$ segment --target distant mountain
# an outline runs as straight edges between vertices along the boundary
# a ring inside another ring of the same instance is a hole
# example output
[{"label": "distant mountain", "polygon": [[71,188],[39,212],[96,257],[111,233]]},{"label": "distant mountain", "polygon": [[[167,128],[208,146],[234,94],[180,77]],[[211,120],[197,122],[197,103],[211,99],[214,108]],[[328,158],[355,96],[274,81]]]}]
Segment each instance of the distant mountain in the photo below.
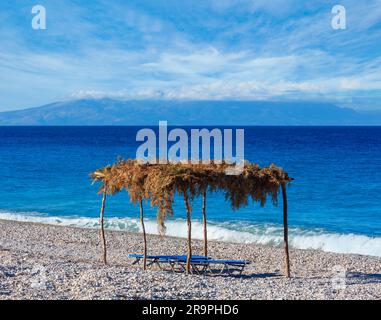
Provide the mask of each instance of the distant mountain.
[{"label": "distant mountain", "polygon": [[84,99],[71,101],[58,102],[40,107],[0,113],[0,125],[157,125],[159,120],[167,120],[169,125],[381,125],[381,112],[363,113],[347,108],[341,108],[331,103],[301,102],[273,102],[251,101],[178,101],[156,100],[130,100],[126,101],[109,99]]}]

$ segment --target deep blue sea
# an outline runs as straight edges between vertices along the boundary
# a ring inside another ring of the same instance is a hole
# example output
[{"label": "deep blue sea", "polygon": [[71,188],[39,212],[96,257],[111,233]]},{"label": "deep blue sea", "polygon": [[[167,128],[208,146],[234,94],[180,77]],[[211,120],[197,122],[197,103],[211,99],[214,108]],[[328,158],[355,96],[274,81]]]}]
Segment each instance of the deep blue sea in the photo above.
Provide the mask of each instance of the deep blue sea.
[{"label": "deep blue sea", "polygon": [[[381,127],[245,127],[245,159],[263,165],[274,163],[283,168],[295,179],[288,190],[289,208],[290,242],[293,247],[321,249],[326,251],[365,254],[381,256]],[[118,156],[134,158],[139,143],[134,140],[139,127],[0,127],[0,218],[97,228],[101,198],[97,193],[98,185],[92,185],[89,174],[97,168],[115,162]],[[254,203],[237,211],[231,210],[221,194],[208,194],[207,203],[207,213],[209,220],[209,239],[228,241],[279,245],[282,240],[282,208],[273,206],[270,200],[263,209]],[[106,206],[107,228],[139,232],[139,208],[130,203],[125,192],[108,199]],[[185,212],[182,201],[175,201],[175,216],[167,222],[167,235],[186,236]],[[201,202],[197,198],[193,205],[193,234],[195,238],[202,238],[201,219]],[[155,216],[156,210],[146,204],[147,232],[157,233]]]}]

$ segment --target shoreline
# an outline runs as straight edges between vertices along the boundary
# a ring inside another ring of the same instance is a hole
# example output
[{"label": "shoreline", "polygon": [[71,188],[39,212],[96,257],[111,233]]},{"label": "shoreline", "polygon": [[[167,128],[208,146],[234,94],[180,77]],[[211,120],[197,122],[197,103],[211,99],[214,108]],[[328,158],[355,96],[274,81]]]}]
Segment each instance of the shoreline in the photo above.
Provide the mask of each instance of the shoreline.
[{"label": "shoreline", "polygon": [[[90,230],[94,232],[99,232],[99,227],[86,227],[71,225],[62,225],[50,223],[32,221],[28,221],[8,220],[0,218],[0,224],[9,222],[13,223],[17,223],[31,225],[36,225],[42,227],[53,227],[69,229],[76,230]],[[239,245],[245,245],[257,247],[279,249],[283,249],[283,244],[275,245],[252,243],[228,241],[229,240],[222,240],[208,239],[208,244],[214,243],[224,245],[222,244]],[[296,248],[290,247],[290,250],[303,251],[318,252],[330,254],[350,256],[358,256],[362,257],[379,259],[381,263],[381,257],[367,254],[349,253],[334,252],[330,251],[325,251],[321,249],[303,248]],[[126,234],[131,236],[143,238],[143,234],[139,232],[132,231],[119,229],[111,229],[105,228],[106,234],[111,233],[119,233]],[[178,236],[168,235],[160,236],[162,235],[146,232],[147,238],[157,238],[161,239],[164,238],[169,240],[172,239],[180,241],[186,241],[186,236],[182,237]],[[192,239],[192,243],[200,242],[200,246],[203,245],[203,240],[199,239]],[[148,245],[149,248],[149,242]]]},{"label": "shoreline", "polygon": [[[295,249],[312,250],[319,250],[333,253],[362,255],[366,256],[381,257],[381,236],[355,232],[344,233],[337,230],[326,230],[319,228],[313,228],[309,229],[298,226],[289,227],[289,246]],[[273,225],[249,224],[245,227],[232,225],[225,225],[225,223],[220,221],[208,220],[208,240],[213,241],[231,243],[239,243],[254,244],[268,246],[283,246],[283,226],[274,224]],[[0,211],[0,220],[33,223],[40,223],[46,225],[92,229],[99,229],[99,218],[95,217],[40,215],[33,215],[25,213],[7,212]],[[106,222],[106,227],[108,230],[135,233],[141,232],[141,224],[138,217],[107,217]],[[187,233],[186,222],[184,219],[168,219],[166,222],[166,237],[185,238]],[[202,220],[192,219],[192,239],[203,240],[203,229]],[[150,218],[145,218],[145,225],[147,234],[158,235],[157,220]]]},{"label": "shoreline", "polygon": [[[99,244],[99,231],[96,229],[50,225],[41,223],[0,220],[0,299],[379,299],[381,295],[381,258],[363,255],[330,253],[319,250],[303,249],[290,249],[291,269],[291,280],[283,277],[284,261],[284,248],[262,245],[224,242],[212,240],[208,241],[209,255],[218,259],[243,259],[253,261],[245,269],[242,277],[185,275],[150,269],[144,272],[140,266],[131,266],[132,260],[126,256],[130,253],[142,253],[142,234],[123,231],[106,230],[106,238],[108,245],[108,265],[104,266],[100,261],[101,248]],[[148,254],[186,254],[186,239],[174,237],[147,234]],[[344,271],[344,287],[337,288],[332,284],[338,275],[337,266]],[[192,240],[193,254],[202,253],[203,240]]]}]

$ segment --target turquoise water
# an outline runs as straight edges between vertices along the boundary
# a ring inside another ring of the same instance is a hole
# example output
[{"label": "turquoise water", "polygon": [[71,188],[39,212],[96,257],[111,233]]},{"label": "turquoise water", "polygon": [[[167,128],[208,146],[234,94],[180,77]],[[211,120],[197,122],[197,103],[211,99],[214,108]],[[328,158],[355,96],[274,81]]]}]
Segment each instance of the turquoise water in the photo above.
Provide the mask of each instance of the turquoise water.
[{"label": "turquoise water", "polygon": [[[300,248],[314,248],[337,252],[349,252],[381,256],[381,127],[245,127],[245,158],[265,166],[273,162],[286,169],[295,180],[288,189],[291,241],[292,246]],[[101,198],[97,194],[97,187],[92,184],[88,174],[97,168],[114,162],[118,156],[134,157],[138,145],[134,139],[139,127],[0,127],[0,175],[2,182],[0,190],[0,218],[92,227],[96,227]],[[231,210],[221,194],[208,194],[207,211],[210,225],[209,238],[227,241],[248,242],[278,245],[281,241],[282,208],[273,206],[270,201],[263,209],[254,203],[237,211]],[[139,231],[138,208],[131,204],[125,192],[108,199],[106,212],[109,228],[135,231]],[[167,233],[171,235],[186,236],[183,201],[175,201],[175,217],[168,222]],[[202,237],[200,221],[201,204],[198,198],[193,205],[194,235],[197,239]],[[156,234],[155,209],[146,204],[147,231]]]}]

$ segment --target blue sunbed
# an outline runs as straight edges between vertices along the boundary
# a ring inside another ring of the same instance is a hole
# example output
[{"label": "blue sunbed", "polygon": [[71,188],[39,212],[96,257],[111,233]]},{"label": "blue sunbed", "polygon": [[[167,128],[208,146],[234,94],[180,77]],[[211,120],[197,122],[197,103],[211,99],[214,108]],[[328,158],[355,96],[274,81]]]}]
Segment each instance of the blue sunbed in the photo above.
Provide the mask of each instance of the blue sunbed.
[{"label": "blue sunbed", "polygon": [[215,273],[213,269],[212,268],[213,265],[220,265],[222,266],[220,270],[218,268],[216,273],[221,274],[225,272],[232,274],[236,271],[241,275],[246,265],[250,264],[251,262],[250,261],[242,260],[237,260],[217,259],[211,259],[207,261],[207,268],[206,272],[208,271],[211,273]]},{"label": "blue sunbed", "polygon": [[[213,258],[197,255],[192,255],[190,263],[193,271],[198,274],[205,274],[208,272],[215,274],[216,273],[221,274],[225,272],[231,274],[238,270],[241,275],[246,265],[250,264],[250,261],[240,260],[234,260],[212,259]],[[163,265],[168,264],[173,272],[178,271],[185,271],[186,267],[187,255],[147,255],[148,266],[155,264],[162,270],[164,270]],[[134,265],[140,261],[145,257],[141,254],[129,254],[128,256],[131,258],[135,258]],[[213,266],[221,266],[221,268],[216,270]],[[177,266],[181,269],[176,269]]]},{"label": "blue sunbed", "polygon": [[[173,272],[176,272],[175,267],[178,266],[181,268],[181,271],[185,270],[185,264],[187,259],[187,255],[147,255],[147,262],[148,260],[147,266],[151,266],[151,265],[155,264],[161,269],[163,269],[163,264],[168,264]],[[197,255],[192,255],[191,260],[191,264],[203,261],[210,259],[211,258],[203,256]],[[133,265],[138,263],[144,258],[144,254],[129,254],[128,257],[136,259],[134,260]],[[194,270],[198,273],[200,271]]]},{"label": "blue sunbed", "polygon": [[[173,260],[182,261],[187,259],[187,256],[185,255],[147,255],[147,260],[158,260],[167,261]],[[142,254],[129,254],[128,257],[133,258],[134,258],[138,261],[139,261],[144,258],[144,255]],[[211,258],[203,256],[197,255],[192,255],[191,258],[191,260],[207,260]]]}]

